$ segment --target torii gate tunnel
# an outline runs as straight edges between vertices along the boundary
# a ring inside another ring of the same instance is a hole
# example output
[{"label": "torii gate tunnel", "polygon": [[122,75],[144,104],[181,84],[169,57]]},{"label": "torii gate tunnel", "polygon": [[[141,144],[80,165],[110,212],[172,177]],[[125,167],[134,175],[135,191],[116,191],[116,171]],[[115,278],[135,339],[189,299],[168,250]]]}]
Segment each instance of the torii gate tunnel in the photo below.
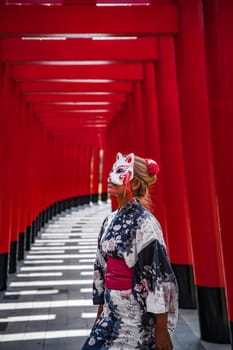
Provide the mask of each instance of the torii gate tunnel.
[{"label": "torii gate tunnel", "polygon": [[113,1],[75,0],[0,0],[0,181],[0,290],[6,289],[8,276],[16,271],[18,260],[22,260],[41,227],[55,215],[67,208],[87,203],[107,200],[106,180],[117,151],[153,158],[161,165],[160,177],[152,195],[154,212],[163,227],[171,261],[179,283],[181,308],[198,308],[202,339],[210,342],[230,343],[233,327],[232,229],[233,167],[233,0],[117,0]]}]

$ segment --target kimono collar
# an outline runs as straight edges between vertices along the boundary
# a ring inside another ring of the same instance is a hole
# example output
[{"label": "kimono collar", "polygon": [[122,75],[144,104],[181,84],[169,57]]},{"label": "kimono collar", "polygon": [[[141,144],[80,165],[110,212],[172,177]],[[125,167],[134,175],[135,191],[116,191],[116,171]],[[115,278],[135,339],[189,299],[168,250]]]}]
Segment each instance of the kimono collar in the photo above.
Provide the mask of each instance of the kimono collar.
[{"label": "kimono collar", "polygon": [[117,210],[117,212],[121,212],[126,211],[131,208],[138,205],[139,204],[141,203],[139,202],[138,198],[135,197],[131,200],[130,200],[125,204]]}]

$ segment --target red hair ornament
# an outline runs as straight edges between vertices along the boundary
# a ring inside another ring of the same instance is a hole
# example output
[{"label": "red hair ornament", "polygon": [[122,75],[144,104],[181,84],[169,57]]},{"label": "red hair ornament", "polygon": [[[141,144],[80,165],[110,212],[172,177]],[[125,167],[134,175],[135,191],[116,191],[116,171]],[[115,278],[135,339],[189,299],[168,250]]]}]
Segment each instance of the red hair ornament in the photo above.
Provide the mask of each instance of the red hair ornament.
[{"label": "red hair ornament", "polygon": [[159,166],[154,160],[150,159],[145,159],[145,161],[147,165],[148,173],[150,176],[154,176],[157,175],[160,169]]}]

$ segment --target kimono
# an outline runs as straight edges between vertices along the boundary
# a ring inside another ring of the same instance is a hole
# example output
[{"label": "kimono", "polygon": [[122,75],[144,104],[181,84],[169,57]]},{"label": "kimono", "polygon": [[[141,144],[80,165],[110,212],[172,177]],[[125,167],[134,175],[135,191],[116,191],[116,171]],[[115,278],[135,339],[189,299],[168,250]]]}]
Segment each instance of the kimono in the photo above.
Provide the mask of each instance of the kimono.
[{"label": "kimono", "polygon": [[[121,208],[108,216],[103,223],[98,240],[98,249],[94,266],[93,299],[94,305],[104,304],[103,312],[98,320],[94,325],[88,338],[83,346],[82,350],[129,350],[133,349],[148,350],[156,349],[154,336],[155,328],[155,314],[168,312],[168,330],[171,336],[174,331],[178,316],[178,291],[176,279],[168,258],[161,228],[155,217],[135,198]],[[105,282],[106,262],[108,256],[118,259],[123,259],[127,266],[133,269],[131,288],[123,290],[106,289]]]}]

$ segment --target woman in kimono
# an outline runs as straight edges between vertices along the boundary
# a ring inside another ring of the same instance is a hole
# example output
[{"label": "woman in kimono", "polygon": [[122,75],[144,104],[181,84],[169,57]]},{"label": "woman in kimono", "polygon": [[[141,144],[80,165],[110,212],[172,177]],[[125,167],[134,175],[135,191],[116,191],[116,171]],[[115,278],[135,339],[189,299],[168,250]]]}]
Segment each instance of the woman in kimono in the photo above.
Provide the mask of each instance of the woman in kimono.
[{"label": "woman in kimono", "polygon": [[110,214],[103,223],[98,239],[98,249],[94,266],[93,303],[99,305],[96,320],[90,334],[81,350],[130,350],[134,349],[147,350],[169,350],[173,348],[171,338],[176,326],[178,311],[178,294],[176,280],[169,261],[163,236],[160,225],[157,220],[145,206],[145,201],[148,196],[148,187],[156,182],[159,165],[153,160],[140,158],[132,153],[126,156],[118,153],[117,158],[109,175],[108,182],[108,191],[110,195],[116,196],[118,203],[118,209]]}]

